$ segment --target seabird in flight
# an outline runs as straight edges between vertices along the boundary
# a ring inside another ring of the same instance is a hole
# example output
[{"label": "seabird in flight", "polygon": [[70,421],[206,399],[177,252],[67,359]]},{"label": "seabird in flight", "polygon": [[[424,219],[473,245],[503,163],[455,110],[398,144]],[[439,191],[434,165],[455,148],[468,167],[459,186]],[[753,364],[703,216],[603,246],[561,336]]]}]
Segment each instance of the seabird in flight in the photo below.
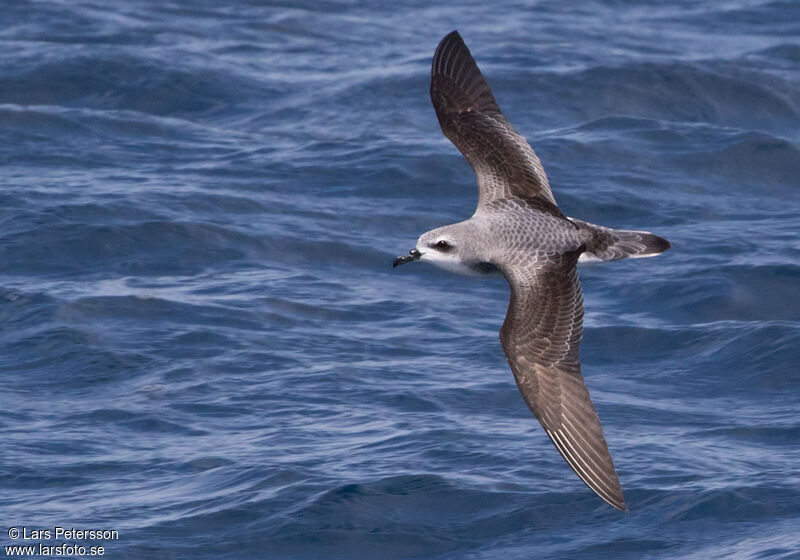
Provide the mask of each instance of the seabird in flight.
[{"label": "seabird in flight", "polygon": [[610,505],[626,512],[624,497],[598,417],[580,371],[579,352],[584,310],[576,263],[583,261],[603,261],[655,256],[671,247],[669,241],[648,232],[611,229],[568,217],[558,208],[543,168],[532,148],[504,117],[486,81],[457,30],[442,39],[433,57],[430,94],[442,131],[462,153],[478,176],[479,196],[476,212],[467,220],[425,232],[408,255],[394,259],[394,266],[418,260],[428,262],[448,270],[469,274],[502,274],[510,284],[511,294],[507,315],[500,333],[501,342],[523,398],[564,459],[589,488]]}]

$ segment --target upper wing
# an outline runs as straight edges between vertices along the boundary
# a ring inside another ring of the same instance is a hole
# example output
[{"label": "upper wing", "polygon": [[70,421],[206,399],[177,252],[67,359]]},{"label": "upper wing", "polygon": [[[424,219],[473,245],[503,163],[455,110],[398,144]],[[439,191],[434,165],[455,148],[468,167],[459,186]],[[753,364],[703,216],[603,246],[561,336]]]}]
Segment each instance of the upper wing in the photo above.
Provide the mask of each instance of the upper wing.
[{"label": "upper wing", "polygon": [[454,30],[442,40],[433,56],[431,76],[431,97],[439,122],[444,133],[464,155],[477,174],[479,187],[479,206],[496,199],[514,196],[522,198],[540,197],[555,205],[545,172],[537,156],[524,138],[517,133],[501,112],[487,83],[458,32]]},{"label": "upper wing", "polygon": [[582,332],[583,306],[576,265],[580,250],[536,262],[529,268],[506,272],[511,287],[511,298],[506,319],[501,331],[501,341],[522,396],[563,457],[581,479],[606,502],[618,509],[626,511],[622,490],[595,410],[580,370],[578,347]]}]

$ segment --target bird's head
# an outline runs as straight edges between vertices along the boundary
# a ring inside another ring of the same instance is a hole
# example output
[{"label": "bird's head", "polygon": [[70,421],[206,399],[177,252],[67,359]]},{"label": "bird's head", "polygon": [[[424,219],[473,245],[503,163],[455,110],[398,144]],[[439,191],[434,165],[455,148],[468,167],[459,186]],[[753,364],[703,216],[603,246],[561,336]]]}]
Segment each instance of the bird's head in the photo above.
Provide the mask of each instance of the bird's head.
[{"label": "bird's head", "polygon": [[469,237],[475,237],[475,231],[463,226],[463,222],[438,228],[429,231],[420,236],[415,247],[406,255],[397,257],[393,263],[394,267],[417,260],[426,261],[446,270],[457,273],[473,275],[494,272],[493,267],[479,258],[476,252],[477,240]]}]

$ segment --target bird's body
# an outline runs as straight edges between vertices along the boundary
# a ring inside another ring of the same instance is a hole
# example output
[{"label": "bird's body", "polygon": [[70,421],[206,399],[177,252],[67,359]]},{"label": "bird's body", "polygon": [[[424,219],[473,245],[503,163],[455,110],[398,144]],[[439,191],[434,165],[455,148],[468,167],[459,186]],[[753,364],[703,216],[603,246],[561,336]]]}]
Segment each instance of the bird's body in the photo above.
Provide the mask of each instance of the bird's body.
[{"label": "bird's body", "polygon": [[489,87],[459,34],[453,31],[440,42],[432,62],[431,97],[443,132],[459,149],[478,175],[479,203],[471,219],[435,229],[422,235],[408,256],[395,258],[394,266],[416,260],[428,261],[447,270],[468,274],[503,274],[511,288],[511,298],[500,338],[522,396],[568,464],[588,486],[610,505],[625,511],[625,501],[599,421],[581,373],[578,350],[582,333],[583,303],[577,272],[578,261],[601,261],[653,256],[669,248],[668,241],[648,232],[610,229],[565,216],[557,206],[538,156],[503,116]]}]

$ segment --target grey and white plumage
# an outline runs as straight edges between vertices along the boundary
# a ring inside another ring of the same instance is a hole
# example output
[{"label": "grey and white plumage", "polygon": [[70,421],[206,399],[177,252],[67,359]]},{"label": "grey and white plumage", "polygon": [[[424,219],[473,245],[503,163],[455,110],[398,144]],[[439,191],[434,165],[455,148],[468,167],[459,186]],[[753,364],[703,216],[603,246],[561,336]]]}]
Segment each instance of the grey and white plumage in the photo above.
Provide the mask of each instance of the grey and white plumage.
[{"label": "grey and white plumage", "polygon": [[583,303],[576,263],[586,260],[604,261],[657,255],[670,247],[669,241],[647,232],[619,230],[598,226],[565,216],[558,208],[542,165],[532,148],[503,115],[488,85],[459,34],[455,30],[441,41],[432,60],[430,95],[443,132],[463,154],[476,173],[480,192],[476,212],[466,221],[434,229],[422,235],[408,256],[396,258],[393,266],[420,259],[452,271],[473,274],[501,273],[507,280],[512,292],[506,318],[500,332],[501,342],[523,398],[564,459],[588,487],[613,507],[626,511],[624,496],[598,418],[582,376],[578,352],[583,322]]}]

